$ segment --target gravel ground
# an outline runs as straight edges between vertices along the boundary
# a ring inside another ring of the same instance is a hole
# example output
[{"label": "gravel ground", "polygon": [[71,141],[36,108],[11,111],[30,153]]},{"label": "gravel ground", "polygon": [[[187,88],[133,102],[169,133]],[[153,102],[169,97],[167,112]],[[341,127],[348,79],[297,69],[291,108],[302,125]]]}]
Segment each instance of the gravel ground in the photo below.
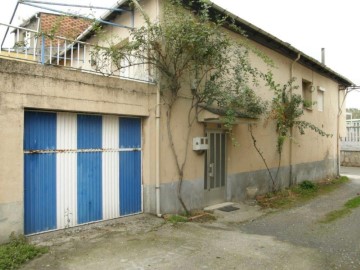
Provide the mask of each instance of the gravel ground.
[{"label": "gravel ground", "polygon": [[253,222],[245,224],[239,227],[242,232],[258,235],[274,236],[277,240],[301,247],[311,248],[320,253],[325,260],[321,269],[360,269],[360,208],[354,209],[351,214],[328,224],[324,224],[319,222],[328,212],[335,210],[340,209],[347,200],[356,197],[360,192],[360,168],[342,168],[342,173],[346,174],[350,177],[351,181],[339,189],[324,196],[319,197],[303,206],[261,217]]},{"label": "gravel ground", "polygon": [[360,269],[360,208],[354,210],[350,215],[329,224],[323,224],[318,221],[332,210],[339,209],[345,201],[356,196],[360,189],[360,168],[344,172],[352,175],[352,181],[341,188],[327,195],[318,198],[302,206],[283,211],[269,213],[252,204],[235,204],[241,209],[229,213],[217,211],[213,213],[219,218],[215,221],[203,223],[191,222],[173,225],[151,215],[141,215],[115,220],[107,224],[96,224],[88,228],[81,227],[55,233],[50,233],[33,237],[31,241],[50,247],[49,253],[24,265],[23,269],[190,269],[338,269]]}]

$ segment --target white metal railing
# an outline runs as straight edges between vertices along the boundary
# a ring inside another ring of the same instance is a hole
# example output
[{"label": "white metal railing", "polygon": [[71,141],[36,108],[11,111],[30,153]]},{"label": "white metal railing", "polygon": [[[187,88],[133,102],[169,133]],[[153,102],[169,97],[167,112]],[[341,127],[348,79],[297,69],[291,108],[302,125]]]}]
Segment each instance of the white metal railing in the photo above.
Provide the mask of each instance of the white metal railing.
[{"label": "white metal railing", "polygon": [[360,127],[360,119],[350,119],[346,120],[346,126],[349,127]]},{"label": "white metal railing", "polygon": [[346,137],[341,138],[341,150],[350,151],[360,151],[360,126],[355,126],[357,127],[347,127],[347,133]]},{"label": "white metal railing", "polygon": [[67,68],[78,69],[82,71],[105,75],[144,81],[151,81],[152,79],[149,73],[149,66],[141,63],[132,58],[131,64],[126,60],[121,61],[123,68],[117,70],[112,62],[108,59],[103,59],[101,68],[94,63],[91,52],[95,51],[95,45],[77,40],[73,40],[58,36],[52,36],[40,33],[34,30],[2,23],[0,23],[1,28],[9,27],[9,32],[15,35],[11,38],[7,37],[5,41],[8,47],[0,49],[0,57],[13,58],[18,60],[34,62],[39,64],[43,64],[62,66]]}]

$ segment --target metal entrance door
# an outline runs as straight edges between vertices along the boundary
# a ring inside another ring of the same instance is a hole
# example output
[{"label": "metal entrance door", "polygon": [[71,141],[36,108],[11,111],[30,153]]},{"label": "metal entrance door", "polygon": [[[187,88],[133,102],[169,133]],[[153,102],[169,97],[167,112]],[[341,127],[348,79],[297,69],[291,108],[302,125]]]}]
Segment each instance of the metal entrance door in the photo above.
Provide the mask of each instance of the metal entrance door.
[{"label": "metal entrance door", "polygon": [[222,131],[208,131],[207,134],[209,145],[208,149],[206,153],[205,172],[204,184],[205,194],[205,200],[206,204],[213,204],[223,202],[225,201],[226,172],[226,134]]}]

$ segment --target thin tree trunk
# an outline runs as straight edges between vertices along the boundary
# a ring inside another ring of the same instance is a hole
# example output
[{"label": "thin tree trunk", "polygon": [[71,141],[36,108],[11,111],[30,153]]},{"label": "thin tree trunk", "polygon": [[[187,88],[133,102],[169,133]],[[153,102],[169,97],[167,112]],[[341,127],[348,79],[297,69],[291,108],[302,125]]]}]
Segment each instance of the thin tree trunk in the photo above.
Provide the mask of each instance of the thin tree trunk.
[{"label": "thin tree trunk", "polygon": [[[258,147],[256,143],[257,142],[253,134],[252,130],[252,126],[250,123],[248,126],[248,129],[250,133],[253,143],[253,145],[256,150],[260,156],[263,161],[264,165],[265,165],[271,180],[272,184],[272,191],[276,191],[277,189],[276,180],[277,179],[273,177],[271,172],[265,159],[262,152],[261,151]],[[277,176],[279,171],[280,165],[280,159],[279,157],[278,169],[276,174],[276,178]]]},{"label": "thin tree trunk", "polygon": [[[179,178],[177,192],[177,196],[179,200],[180,203],[184,209],[187,215],[189,214],[189,211],[185,204],[181,195],[181,192],[183,180],[183,176],[184,166],[180,166],[180,164],[178,156],[175,147],[170,124],[171,124],[172,108],[173,104],[170,104],[167,113],[167,130],[169,139],[170,147],[171,150],[174,157],[178,174]],[[186,161],[186,156],[185,159]]]}]

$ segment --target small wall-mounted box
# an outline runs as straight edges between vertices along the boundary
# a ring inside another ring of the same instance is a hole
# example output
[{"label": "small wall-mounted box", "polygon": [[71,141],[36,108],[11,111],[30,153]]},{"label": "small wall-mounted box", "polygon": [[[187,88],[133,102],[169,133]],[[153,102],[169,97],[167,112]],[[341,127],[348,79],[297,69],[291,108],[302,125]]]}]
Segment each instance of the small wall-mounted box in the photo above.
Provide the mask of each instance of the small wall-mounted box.
[{"label": "small wall-mounted box", "polygon": [[208,148],[208,138],[206,137],[197,137],[193,138],[193,149],[194,151],[207,150]]}]

